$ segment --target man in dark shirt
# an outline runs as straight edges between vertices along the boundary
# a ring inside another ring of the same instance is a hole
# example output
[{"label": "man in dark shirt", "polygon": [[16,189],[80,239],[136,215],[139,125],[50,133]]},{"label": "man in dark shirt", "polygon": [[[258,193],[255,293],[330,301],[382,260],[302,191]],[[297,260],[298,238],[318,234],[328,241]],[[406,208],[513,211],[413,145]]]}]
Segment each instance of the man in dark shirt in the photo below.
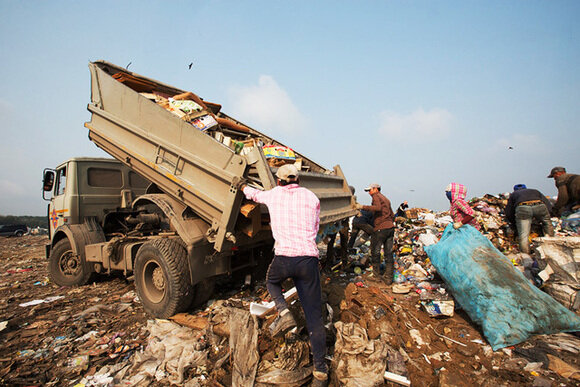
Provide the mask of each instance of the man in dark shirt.
[{"label": "man in dark shirt", "polygon": [[394,262],[393,257],[394,221],[394,214],[389,199],[380,193],[381,186],[375,182],[364,189],[372,196],[372,202],[370,206],[357,205],[357,209],[374,212],[374,232],[371,238],[371,254],[372,258],[373,272],[379,275],[380,269],[381,247],[383,247],[385,260],[385,271],[383,278],[387,285],[392,284],[393,280]]},{"label": "man in dark shirt", "polygon": [[402,217],[407,218],[405,210],[409,207],[407,201],[403,201],[405,202],[401,203],[397,210],[395,217]]},{"label": "man in dark shirt", "polygon": [[360,215],[353,218],[352,223],[352,229],[350,237],[348,243],[348,248],[351,249],[353,248],[359,233],[361,230],[369,235],[373,236],[372,235],[374,231],[373,224],[374,224],[373,213],[369,211],[362,210]]},{"label": "man in dark shirt", "polygon": [[553,226],[550,219],[551,205],[545,196],[539,191],[535,189],[529,189],[523,184],[518,184],[514,186],[514,192],[511,193],[505,209],[506,218],[512,226],[515,224],[518,232],[518,241],[521,252],[530,254],[529,239],[528,240],[531,226],[533,219],[541,220],[544,235],[554,236]]},{"label": "man in dark shirt", "polygon": [[555,184],[558,190],[558,196],[553,212],[555,216],[560,216],[562,212],[575,211],[580,208],[580,175],[570,174],[566,173],[566,169],[563,167],[553,167],[548,178],[554,178]]}]

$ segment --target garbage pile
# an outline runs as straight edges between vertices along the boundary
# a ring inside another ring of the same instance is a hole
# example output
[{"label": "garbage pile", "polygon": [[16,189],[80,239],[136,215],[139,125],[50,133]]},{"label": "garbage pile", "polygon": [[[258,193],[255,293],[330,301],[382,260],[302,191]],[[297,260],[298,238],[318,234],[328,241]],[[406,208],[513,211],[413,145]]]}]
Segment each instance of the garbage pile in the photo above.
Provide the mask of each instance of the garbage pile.
[{"label": "garbage pile", "polygon": [[[395,264],[395,282],[401,283],[409,281],[432,279],[435,271],[424,251],[424,247],[437,243],[447,225],[453,221],[448,212],[434,212],[424,208],[411,208],[406,211],[406,217],[397,217],[394,242]],[[508,194],[501,194],[495,195],[487,194],[482,197],[471,199],[470,204],[476,212],[476,218],[481,227],[482,234],[488,238],[495,247],[510,258],[514,264],[519,267],[521,271],[528,271],[528,276],[532,279],[532,270],[534,275],[538,274],[545,266],[548,259],[541,248],[546,240],[541,238],[541,226],[533,223],[530,238],[538,249],[534,257],[519,252],[515,231],[511,229],[505,218],[504,208],[507,204]],[[565,219],[552,218],[556,238],[567,238],[579,234],[575,232],[576,218],[580,218],[580,213],[572,215]],[[360,245],[353,251],[349,258],[354,264],[367,259],[369,255],[370,241],[366,240],[366,244]],[[538,286],[542,285],[542,281],[538,281]]]},{"label": "garbage pile", "polygon": [[[272,338],[268,328],[275,317],[263,281],[222,284],[212,300],[199,309],[175,316],[170,320],[155,320],[144,314],[130,280],[104,277],[89,285],[76,288],[59,287],[48,282],[43,247],[47,237],[27,236],[3,240],[0,246],[0,353],[0,384],[11,385],[135,386],[148,385],[220,386],[241,385],[272,386],[281,385],[306,386],[312,378],[308,335],[299,301],[293,297],[291,280],[285,284],[291,310],[298,323],[298,329],[281,338]],[[400,242],[396,245],[401,280],[392,287],[386,287],[366,265],[354,265],[369,247],[361,243],[349,257],[348,267],[328,265],[321,272],[331,386],[380,385],[390,382],[399,385],[553,385],[578,383],[580,364],[580,339],[569,334],[533,336],[521,344],[494,351],[479,329],[457,304],[446,283],[439,278],[423,249],[439,237],[448,216],[422,210],[417,218],[397,223]]]}]

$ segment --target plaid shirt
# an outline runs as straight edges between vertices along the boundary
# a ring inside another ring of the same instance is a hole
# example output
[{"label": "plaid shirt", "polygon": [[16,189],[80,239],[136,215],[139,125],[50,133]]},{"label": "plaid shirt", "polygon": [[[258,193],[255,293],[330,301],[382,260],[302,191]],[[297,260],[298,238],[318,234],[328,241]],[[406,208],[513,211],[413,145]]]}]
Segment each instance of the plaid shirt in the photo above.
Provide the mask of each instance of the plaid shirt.
[{"label": "plaid shirt", "polygon": [[243,190],[246,198],[267,205],[270,216],[270,222],[275,243],[274,247],[276,255],[295,257],[300,256],[309,256],[318,257],[319,252],[316,243],[316,238],[319,226],[320,202],[313,192],[296,184],[291,184],[284,186],[279,186],[267,191],[262,191],[246,186]]},{"label": "plaid shirt", "polygon": [[475,218],[475,212],[469,205],[465,200],[467,193],[467,191],[464,185],[457,183],[451,183],[451,191],[452,199],[450,208],[450,212],[451,216],[455,222],[464,222],[466,216],[471,216],[474,218],[468,223],[474,227],[479,230],[480,227]]}]

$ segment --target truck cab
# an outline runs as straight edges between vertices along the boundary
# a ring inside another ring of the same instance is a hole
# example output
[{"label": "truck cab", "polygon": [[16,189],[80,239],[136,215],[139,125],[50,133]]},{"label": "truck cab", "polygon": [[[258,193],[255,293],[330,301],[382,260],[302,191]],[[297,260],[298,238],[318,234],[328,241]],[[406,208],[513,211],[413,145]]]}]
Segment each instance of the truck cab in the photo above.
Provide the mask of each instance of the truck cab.
[{"label": "truck cab", "polygon": [[149,182],[117,160],[104,158],[79,158],[69,159],[53,169],[45,169],[43,183],[44,199],[49,201],[48,207],[49,233],[51,240],[58,228],[64,225],[80,224],[93,220],[102,225],[107,214],[122,208],[129,208],[135,198],[145,193]]},{"label": "truck cab", "polygon": [[[271,233],[255,237],[254,243],[246,243],[248,248],[232,249],[222,254],[216,254],[211,243],[205,237],[210,226],[180,202],[168,198],[156,186],[119,161],[113,159],[77,157],[68,160],[53,168],[45,168],[43,176],[43,199],[49,201],[47,213],[50,241],[46,246],[46,255],[50,280],[59,286],[75,286],[88,284],[95,273],[123,272],[127,276],[135,274],[137,290],[147,312],[157,317],[166,318],[192,305],[197,305],[207,300],[214,290],[212,277],[255,266],[258,259],[269,257]],[[192,248],[187,249],[184,240],[191,242]]]},{"label": "truck cab", "polygon": [[69,159],[53,169],[45,168],[43,176],[43,199],[49,201],[47,212],[50,242],[46,246],[46,257],[49,262],[49,273],[53,282],[63,286],[81,285],[87,283],[94,272],[101,272],[104,266],[97,257],[96,262],[89,262],[86,253],[86,246],[96,243],[103,242],[127,228],[122,219],[132,215],[132,201],[146,192],[149,182],[115,159],[78,157]]}]

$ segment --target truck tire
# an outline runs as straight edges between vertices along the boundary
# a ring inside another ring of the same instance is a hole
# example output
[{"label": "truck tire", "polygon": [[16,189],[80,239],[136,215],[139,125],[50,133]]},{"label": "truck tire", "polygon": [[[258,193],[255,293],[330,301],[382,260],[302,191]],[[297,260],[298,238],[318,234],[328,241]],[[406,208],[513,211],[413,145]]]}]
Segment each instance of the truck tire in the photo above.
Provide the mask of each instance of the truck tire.
[{"label": "truck tire", "polygon": [[69,240],[65,238],[57,242],[51,250],[49,258],[49,275],[51,280],[58,285],[63,286],[69,286],[84,285],[89,282],[92,272],[90,267],[83,257],[76,255],[73,251]]},{"label": "truck tire", "polygon": [[135,261],[135,276],[136,290],[146,312],[157,318],[168,318],[177,313],[185,311],[191,304],[194,294],[190,281],[189,270],[187,259],[187,252],[179,240],[167,239],[158,239],[142,245],[137,253]]},{"label": "truck tire", "polygon": [[20,230],[18,231],[14,234],[18,237],[22,237],[24,235],[23,231]]}]

